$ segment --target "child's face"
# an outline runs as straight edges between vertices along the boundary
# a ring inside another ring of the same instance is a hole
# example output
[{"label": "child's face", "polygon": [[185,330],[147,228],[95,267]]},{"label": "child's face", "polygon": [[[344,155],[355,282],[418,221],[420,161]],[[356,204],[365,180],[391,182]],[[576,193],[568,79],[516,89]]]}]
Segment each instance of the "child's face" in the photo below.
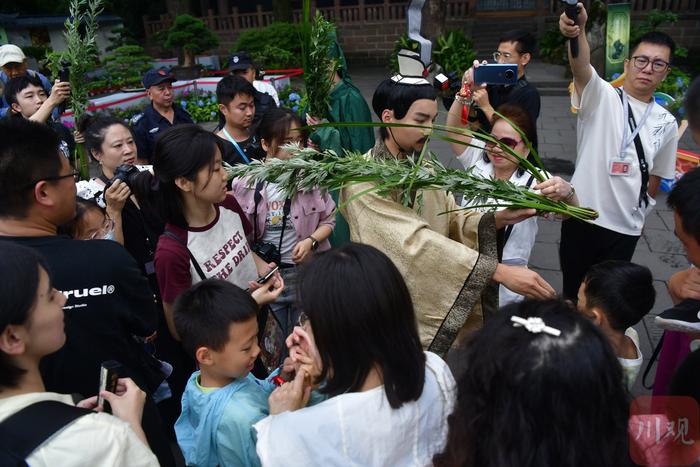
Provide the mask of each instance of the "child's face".
[{"label": "child's face", "polygon": [[210,350],[211,360],[212,358],[211,371],[218,373],[220,377],[233,379],[245,377],[253,368],[256,359],[260,352],[258,341],[258,323],[256,317],[252,317],[245,322],[231,323],[229,326],[229,339],[225,346],[219,351]]},{"label": "child's face", "polygon": [[591,311],[587,305],[585,291],[587,286],[584,281],[579,288],[577,295],[577,310],[581,313],[587,318],[595,322],[597,318],[595,314],[591,312]]},{"label": "child's face", "polygon": [[82,215],[78,222],[75,234],[75,238],[81,240],[85,240],[102,239],[109,233],[110,227],[114,227],[111,222],[99,208],[95,207],[86,210]]},{"label": "child's face", "polygon": [[274,157],[279,159],[286,160],[291,159],[292,154],[281,147],[287,144],[296,144],[303,147],[303,141],[302,134],[299,130],[299,126],[296,122],[292,122],[285,138],[280,141],[274,140],[272,145],[268,145],[267,142],[263,142],[263,147],[267,152],[268,156]]}]

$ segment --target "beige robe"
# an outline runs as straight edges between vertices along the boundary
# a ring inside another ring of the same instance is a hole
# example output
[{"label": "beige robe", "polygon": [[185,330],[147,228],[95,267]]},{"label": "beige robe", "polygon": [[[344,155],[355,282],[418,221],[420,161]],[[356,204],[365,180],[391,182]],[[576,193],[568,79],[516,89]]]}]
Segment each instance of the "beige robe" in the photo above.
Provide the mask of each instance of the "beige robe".
[{"label": "beige robe", "polygon": [[[421,341],[424,348],[444,357],[460,333],[481,327],[484,314],[496,310],[498,286],[490,280],[497,266],[496,232],[493,214],[470,211],[445,212],[459,209],[452,194],[442,191],[422,190],[422,206],[405,207],[401,204],[397,193],[387,197],[372,193],[362,195],[352,200],[340,210],[348,221],[352,241],[372,245],[388,255],[401,273],[408,286],[416,313]],[[368,183],[356,183],[341,190],[340,203],[372,186]],[[380,142],[368,153],[376,157],[387,157],[386,147]]]}]

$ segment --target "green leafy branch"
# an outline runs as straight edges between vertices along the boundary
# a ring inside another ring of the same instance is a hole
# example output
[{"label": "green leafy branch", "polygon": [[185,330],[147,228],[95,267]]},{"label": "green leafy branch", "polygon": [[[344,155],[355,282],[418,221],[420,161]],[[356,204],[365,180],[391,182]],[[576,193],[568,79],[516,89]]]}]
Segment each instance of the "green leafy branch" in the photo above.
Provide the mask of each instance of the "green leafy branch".
[{"label": "green leafy branch", "polygon": [[286,160],[274,159],[263,163],[255,161],[247,165],[226,166],[230,178],[248,177],[251,187],[260,181],[276,182],[289,197],[300,191],[305,192],[318,188],[332,191],[339,190],[349,184],[364,182],[372,183],[371,187],[345,201],[346,204],[359,196],[375,192],[383,196],[397,193],[403,206],[410,206],[413,190],[439,190],[462,193],[464,198],[481,207],[497,208],[502,207],[535,209],[541,212],[549,212],[591,221],[597,217],[597,212],[591,209],[572,206],[560,201],[553,201],[522,186],[515,185],[509,181],[478,177],[469,170],[465,171],[447,168],[431,155],[425,156],[425,151],[417,161],[411,158],[378,160],[353,152],[347,152],[342,157],[331,151],[320,153],[312,149],[295,146],[284,146],[296,156]]}]

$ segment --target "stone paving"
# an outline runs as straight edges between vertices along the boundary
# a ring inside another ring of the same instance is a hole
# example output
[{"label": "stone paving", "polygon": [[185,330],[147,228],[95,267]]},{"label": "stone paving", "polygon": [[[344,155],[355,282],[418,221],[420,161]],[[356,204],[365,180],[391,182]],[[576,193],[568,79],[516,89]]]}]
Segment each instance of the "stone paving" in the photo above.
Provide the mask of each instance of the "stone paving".
[{"label": "stone paving", "polygon": [[[673,213],[665,206],[667,194],[661,193],[657,199],[656,209],[650,214],[632,260],[652,269],[657,297],[654,309],[635,327],[639,333],[641,348],[645,358],[644,367],[662,333],[654,324],[654,316],[672,305],[667,289],[667,281],[672,274],[689,267],[681,244],[674,234]],[[541,113],[537,123],[540,154],[549,170],[568,179],[573,171],[576,154],[576,116],[570,112],[570,99],[565,96],[543,96]],[[558,248],[560,237],[560,221],[539,219],[539,230],[530,260],[530,267],[539,272],[557,291],[561,291],[562,283],[558,257]],[[390,73],[386,69],[354,67],[349,68],[354,81],[369,103],[376,85]],[[535,62],[528,73],[532,81],[539,84],[560,83],[563,79],[564,68]],[[430,142],[432,150],[449,166],[458,167],[447,144],[441,141]],[[681,140],[679,147],[700,152],[687,133]],[[641,385],[641,372],[633,391],[634,395],[648,393]],[[439,122],[444,122],[446,110],[440,104]],[[648,381],[654,381],[652,372]]]}]

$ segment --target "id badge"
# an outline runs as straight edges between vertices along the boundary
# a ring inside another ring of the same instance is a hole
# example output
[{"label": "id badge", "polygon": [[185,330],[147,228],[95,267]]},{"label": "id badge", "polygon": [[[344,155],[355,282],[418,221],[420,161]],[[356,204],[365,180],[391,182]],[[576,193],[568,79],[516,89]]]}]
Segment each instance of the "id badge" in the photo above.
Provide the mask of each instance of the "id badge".
[{"label": "id badge", "polygon": [[627,176],[631,173],[632,165],[630,162],[615,160],[610,163],[609,175],[614,176]]}]

